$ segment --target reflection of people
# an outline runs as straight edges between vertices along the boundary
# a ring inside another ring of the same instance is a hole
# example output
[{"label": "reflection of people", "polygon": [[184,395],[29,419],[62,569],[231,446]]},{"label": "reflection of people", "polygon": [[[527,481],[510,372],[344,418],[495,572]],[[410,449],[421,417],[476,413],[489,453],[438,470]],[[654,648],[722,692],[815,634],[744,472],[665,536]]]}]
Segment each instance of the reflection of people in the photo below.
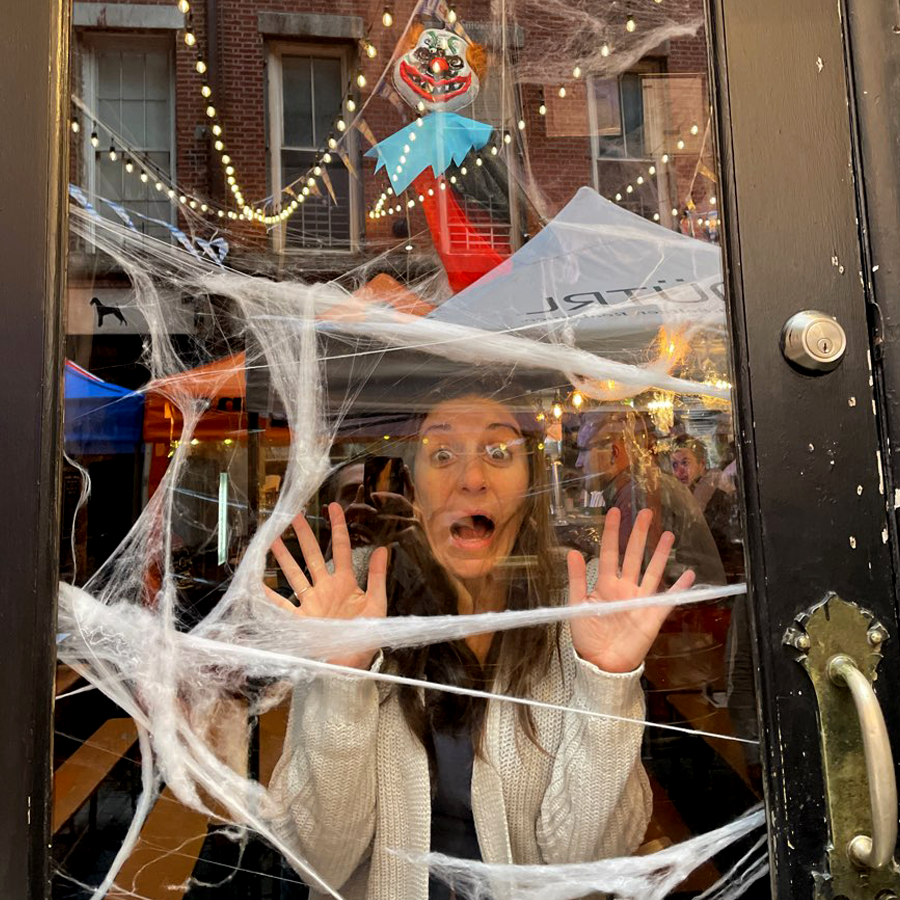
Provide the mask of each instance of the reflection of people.
[{"label": "reflection of people", "polygon": [[677,437],[673,443],[671,462],[673,473],[692,493],[694,499],[704,516],[713,536],[729,580],[739,580],[743,573],[743,550],[737,503],[737,495],[734,480],[721,471],[708,469],[707,452],[703,443],[695,437],[685,434]]},{"label": "reflection of people", "polygon": [[[559,864],[630,853],[642,842],[652,801],[640,758],[642,727],[635,723],[405,687],[377,689],[374,682],[325,678],[296,693],[284,751],[270,789],[289,809],[289,822],[317,873],[350,900],[449,897],[446,887],[430,881],[427,870],[401,853],[434,851],[496,863]],[[270,592],[271,599],[303,616],[350,618],[361,616],[462,614],[534,607],[560,602],[560,582],[543,487],[546,475],[532,416],[520,418],[499,402],[470,395],[436,404],[418,427],[413,478],[419,527],[398,545],[370,552],[366,590],[357,586],[360,551],[352,552],[340,506],[332,504],[334,564],[330,571],[303,517],[294,523],[312,582],[279,542],[272,548],[301,602],[298,610]],[[357,652],[330,662],[393,673],[423,681],[479,688],[639,720],[645,716],[640,681],[643,660],[667,613],[653,607],[612,616],[576,619],[570,624],[472,636],[466,640],[398,650]],[[636,515],[619,572],[619,513],[608,514],[594,584],[590,591],[583,556],[573,551],[568,558],[569,601],[624,599],[656,592],[674,537],[665,532],[645,568],[644,557],[652,516],[647,510]],[[683,589],[694,581],[688,570],[673,587]]]},{"label": "reflection of people", "polygon": [[625,536],[639,510],[647,508],[656,513],[655,529],[672,531],[676,538],[674,555],[666,574],[671,580],[689,567],[703,584],[722,584],[725,580],[724,570],[712,534],[689,490],[676,478],[659,470],[651,451],[649,430],[641,417],[633,413],[613,412],[604,414],[592,413],[585,415],[577,437],[579,451],[577,466],[583,471],[586,491],[600,492],[606,509],[617,508],[621,513]]}]

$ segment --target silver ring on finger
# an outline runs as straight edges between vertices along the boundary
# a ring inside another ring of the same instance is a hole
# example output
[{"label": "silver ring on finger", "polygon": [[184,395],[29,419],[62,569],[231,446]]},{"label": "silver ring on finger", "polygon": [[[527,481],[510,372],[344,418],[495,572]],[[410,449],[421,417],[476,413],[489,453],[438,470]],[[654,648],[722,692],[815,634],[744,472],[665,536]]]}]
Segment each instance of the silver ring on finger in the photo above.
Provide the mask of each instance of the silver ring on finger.
[{"label": "silver ring on finger", "polygon": [[298,592],[293,590],[292,593],[288,599],[292,601],[301,602],[300,599],[304,593],[308,591],[312,586],[308,585]]}]

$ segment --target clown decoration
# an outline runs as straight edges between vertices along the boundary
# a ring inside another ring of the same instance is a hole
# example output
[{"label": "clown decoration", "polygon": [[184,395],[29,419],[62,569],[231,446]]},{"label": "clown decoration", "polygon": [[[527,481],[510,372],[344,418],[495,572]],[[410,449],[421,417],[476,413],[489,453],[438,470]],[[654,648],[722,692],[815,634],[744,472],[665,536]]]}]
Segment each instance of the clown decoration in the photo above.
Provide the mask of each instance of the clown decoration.
[{"label": "clown decoration", "polygon": [[366,154],[378,159],[376,172],[384,168],[397,197],[410,188],[423,199],[422,204],[434,242],[454,291],[459,291],[501,263],[509,254],[509,249],[486,240],[476,219],[485,219],[482,209],[509,213],[508,179],[490,155],[485,155],[476,166],[474,156],[490,142],[494,127],[456,113],[475,101],[487,72],[487,55],[485,49],[461,33],[441,26],[429,27],[419,24],[408,32],[406,48],[393,65],[392,82],[397,95],[414,111],[415,121],[373,147]]}]

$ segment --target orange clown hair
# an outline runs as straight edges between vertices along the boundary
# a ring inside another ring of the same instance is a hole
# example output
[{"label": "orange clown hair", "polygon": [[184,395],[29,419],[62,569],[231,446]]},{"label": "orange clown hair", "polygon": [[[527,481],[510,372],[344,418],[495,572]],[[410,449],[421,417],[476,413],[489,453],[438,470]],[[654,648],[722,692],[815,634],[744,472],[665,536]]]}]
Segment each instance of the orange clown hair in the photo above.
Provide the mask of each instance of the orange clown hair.
[{"label": "orange clown hair", "polygon": [[[467,43],[466,59],[469,65],[478,77],[479,81],[483,80],[487,70],[488,63],[487,52],[484,46],[464,37]],[[421,23],[414,23],[406,34],[406,45],[403,52],[405,53],[414,48],[426,27]]]}]

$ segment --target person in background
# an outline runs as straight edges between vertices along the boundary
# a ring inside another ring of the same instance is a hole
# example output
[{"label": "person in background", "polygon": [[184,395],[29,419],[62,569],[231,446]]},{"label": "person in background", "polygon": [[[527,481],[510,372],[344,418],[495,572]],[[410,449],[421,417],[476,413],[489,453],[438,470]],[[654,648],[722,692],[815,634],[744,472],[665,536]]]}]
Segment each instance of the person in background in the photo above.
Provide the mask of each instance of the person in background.
[{"label": "person in background", "polygon": [[660,470],[653,452],[651,431],[644,417],[632,411],[584,414],[577,437],[578,455],[576,464],[583,474],[587,496],[599,496],[599,506],[607,510],[617,508],[621,512],[624,536],[628,535],[639,511],[646,508],[653,512],[654,527],[660,532],[667,530],[676,535],[675,550],[666,571],[666,578],[671,584],[684,570],[693,569],[700,584],[725,584],[725,573],[718,549],[702,511],[685,485],[676,478]]},{"label": "person in background", "polygon": [[682,434],[675,439],[670,457],[673,474],[683,484],[691,490],[693,497],[704,516],[718,548],[729,581],[740,580],[743,575],[743,554],[735,482],[719,470],[709,469],[707,451],[702,441],[690,435]]}]

